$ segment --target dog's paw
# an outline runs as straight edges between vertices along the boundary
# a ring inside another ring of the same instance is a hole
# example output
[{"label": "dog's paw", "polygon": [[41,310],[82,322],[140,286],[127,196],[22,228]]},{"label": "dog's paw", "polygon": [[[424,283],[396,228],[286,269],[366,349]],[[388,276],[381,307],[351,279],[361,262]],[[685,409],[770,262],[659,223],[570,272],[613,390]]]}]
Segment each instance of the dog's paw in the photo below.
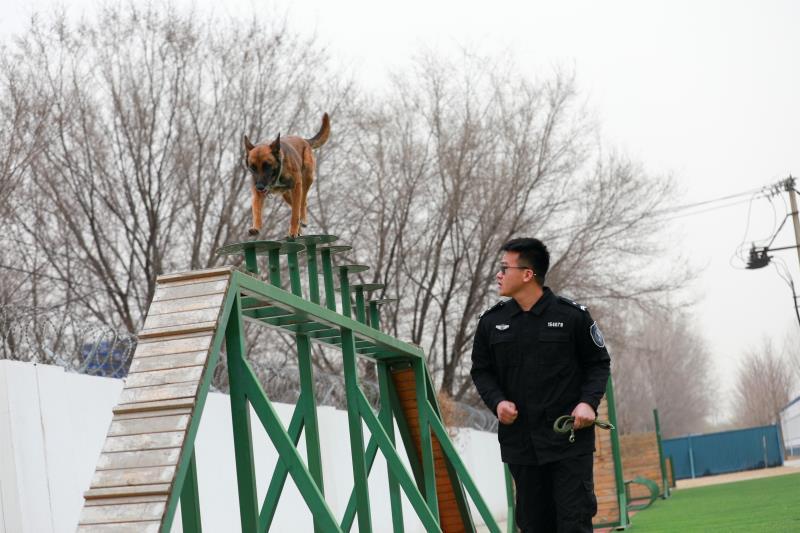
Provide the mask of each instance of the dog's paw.
[{"label": "dog's paw", "polygon": [[300,226],[303,228],[306,228],[307,226],[307,222],[303,221],[304,222],[300,222]]},{"label": "dog's paw", "polygon": [[249,235],[253,236],[259,234],[259,229],[255,228],[256,227],[251,227],[248,231]]}]

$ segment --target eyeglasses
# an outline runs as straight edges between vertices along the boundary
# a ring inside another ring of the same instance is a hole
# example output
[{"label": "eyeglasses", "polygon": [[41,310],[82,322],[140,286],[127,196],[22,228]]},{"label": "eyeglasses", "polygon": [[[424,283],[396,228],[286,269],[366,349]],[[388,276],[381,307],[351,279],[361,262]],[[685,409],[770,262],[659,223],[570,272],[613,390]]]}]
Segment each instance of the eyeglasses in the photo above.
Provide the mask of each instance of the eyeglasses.
[{"label": "eyeglasses", "polygon": [[532,267],[518,266],[500,265],[499,269],[501,273],[505,275],[507,270],[510,269],[516,269],[529,270],[533,271]]}]

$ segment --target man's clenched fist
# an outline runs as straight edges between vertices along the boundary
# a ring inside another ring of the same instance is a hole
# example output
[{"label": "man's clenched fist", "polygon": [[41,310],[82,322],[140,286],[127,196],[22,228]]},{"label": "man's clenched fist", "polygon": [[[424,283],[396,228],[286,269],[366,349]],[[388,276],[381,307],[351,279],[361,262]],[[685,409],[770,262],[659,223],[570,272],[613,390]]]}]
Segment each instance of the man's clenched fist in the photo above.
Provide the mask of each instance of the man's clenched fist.
[{"label": "man's clenched fist", "polygon": [[497,416],[500,422],[507,425],[512,424],[516,419],[518,415],[517,409],[514,403],[509,401],[501,401],[497,406]]}]

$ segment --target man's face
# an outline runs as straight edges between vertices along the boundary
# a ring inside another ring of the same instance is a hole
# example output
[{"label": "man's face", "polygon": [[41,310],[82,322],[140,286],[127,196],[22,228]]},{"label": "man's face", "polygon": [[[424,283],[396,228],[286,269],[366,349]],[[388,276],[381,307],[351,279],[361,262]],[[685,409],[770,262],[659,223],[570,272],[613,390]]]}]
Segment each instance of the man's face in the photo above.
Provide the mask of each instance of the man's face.
[{"label": "man's face", "polygon": [[[507,296],[512,297],[521,290],[528,284],[533,282],[533,271],[530,266],[519,264],[519,252],[508,251],[503,254],[501,261],[501,269],[497,271],[496,278],[500,296]],[[505,268],[505,273],[502,272],[503,268]]]}]

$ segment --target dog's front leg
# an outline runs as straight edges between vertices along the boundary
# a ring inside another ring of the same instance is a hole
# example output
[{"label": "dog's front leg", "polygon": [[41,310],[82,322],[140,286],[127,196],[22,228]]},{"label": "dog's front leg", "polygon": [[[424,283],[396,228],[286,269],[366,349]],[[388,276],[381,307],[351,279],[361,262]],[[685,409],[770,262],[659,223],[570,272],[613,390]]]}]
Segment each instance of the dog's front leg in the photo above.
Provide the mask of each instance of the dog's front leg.
[{"label": "dog's front leg", "polygon": [[259,193],[253,186],[252,191],[252,220],[253,224],[249,231],[249,235],[256,235],[260,232],[262,225],[263,195]]}]

